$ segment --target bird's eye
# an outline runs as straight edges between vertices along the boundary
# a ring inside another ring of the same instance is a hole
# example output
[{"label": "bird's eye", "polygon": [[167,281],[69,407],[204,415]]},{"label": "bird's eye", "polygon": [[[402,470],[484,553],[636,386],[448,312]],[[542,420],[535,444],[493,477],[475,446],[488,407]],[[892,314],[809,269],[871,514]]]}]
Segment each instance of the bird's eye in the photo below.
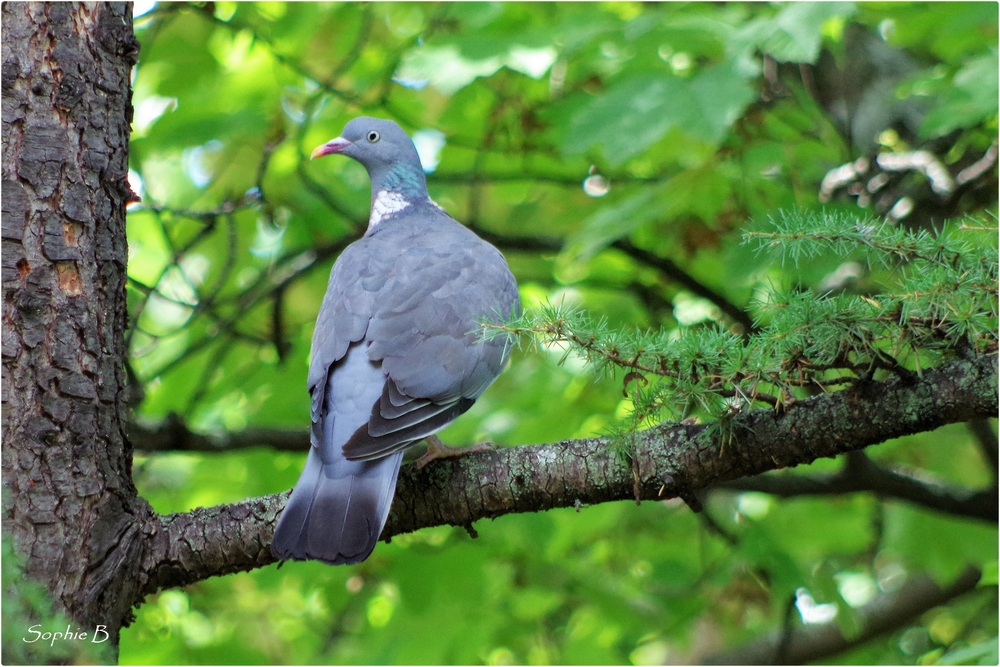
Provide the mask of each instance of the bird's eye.
[{"label": "bird's eye", "polygon": [[380,133],[374,130],[370,130],[367,135],[367,139],[370,143],[374,143],[378,142],[380,138]]}]

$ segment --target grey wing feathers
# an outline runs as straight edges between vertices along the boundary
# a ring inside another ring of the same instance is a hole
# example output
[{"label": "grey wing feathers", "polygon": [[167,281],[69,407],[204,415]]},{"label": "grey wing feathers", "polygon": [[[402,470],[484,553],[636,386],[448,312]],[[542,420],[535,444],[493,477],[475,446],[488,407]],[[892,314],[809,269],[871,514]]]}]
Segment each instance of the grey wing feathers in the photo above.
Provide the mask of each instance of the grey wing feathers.
[{"label": "grey wing feathers", "polygon": [[450,406],[446,403],[435,403],[426,399],[408,399],[399,405],[392,403],[392,395],[405,398],[399,391],[393,379],[388,379],[384,386],[382,397],[373,407],[367,429],[372,436],[381,436],[404,429],[444,411]]},{"label": "grey wing feathers", "polygon": [[409,236],[383,289],[374,302],[373,316],[366,335],[369,358],[381,360],[387,379],[380,400],[374,404],[367,427],[359,429],[343,447],[348,460],[370,460],[401,449],[437,431],[465,412],[501,372],[509,349],[504,337],[482,342],[479,337],[480,321],[484,316],[499,323],[519,307],[516,285],[500,252],[450,219],[440,233]]},{"label": "grey wing feathers", "polygon": [[361,245],[354,243],[347,247],[338,259],[331,271],[328,291],[325,295],[316,323],[312,343],[312,354],[307,383],[311,398],[312,444],[318,447],[328,383],[332,365],[346,355],[349,345],[364,338],[368,329],[375,295],[384,283],[388,267],[387,258],[375,258],[366,253]]},{"label": "grey wing feathers", "polygon": [[[519,307],[516,285],[502,256],[497,250],[456,223],[452,223],[462,234],[453,230],[444,238],[419,239],[434,246],[408,249],[397,264],[395,273],[386,284],[383,298],[377,298],[368,334],[370,358],[382,360],[387,373],[405,395],[445,402],[461,398],[477,398],[498,375],[506,360],[508,342],[503,337],[481,343],[479,336],[481,317],[501,322]],[[419,300],[411,296],[414,284],[422,286]]]},{"label": "grey wing feathers", "polygon": [[350,461],[369,461],[403,450],[411,444],[440,430],[471,407],[476,400],[469,398],[459,398],[453,401],[438,403],[424,399],[412,399],[399,406],[393,405],[391,395],[401,396],[394,382],[390,377],[386,382],[381,399],[374,404],[368,423],[357,430],[343,447],[344,454]]}]

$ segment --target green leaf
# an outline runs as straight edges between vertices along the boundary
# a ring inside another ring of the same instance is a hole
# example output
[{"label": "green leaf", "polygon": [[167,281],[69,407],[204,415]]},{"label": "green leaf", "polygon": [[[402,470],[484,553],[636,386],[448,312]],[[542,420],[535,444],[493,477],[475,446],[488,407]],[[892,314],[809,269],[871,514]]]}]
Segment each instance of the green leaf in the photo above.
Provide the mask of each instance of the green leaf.
[{"label": "green leaf", "polygon": [[998,639],[995,637],[967,646],[950,650],[939,657],[933,664],[944,665],[996,665],[998,661]]},{"label": "green leaf", "polygon": [[662,211],[662,206],[657,203],[655,190],[645,189],[635,194],[604,206],[584,221],[579,231],[569,236],[559,259],[562,264],[584,262],[613,242],[628,235],[640,226],[656,218]]},{"label": "green leaf", "polygon": [[950,85],[943,88],[934,100],[934,108],[927,113],[920,128],[921,134],[928,137],[942,136],[954,130],[979,124],[997,117],[1000,94],[1000,72],[998,72],[998,58],[996,52],[969,59],[956,74]]},{"label": "green leaf", "polygon": [[886,507],[886,529],[884,547],[903,555],[909,568],[929,571],[940,584],[946,585],[968,565],[982,566],[996,560],[997,529],[972,520],[965,520],[917,509],[911,506],[894,502]]},{"label": "green leaf", "polygon": [[763,46],[776,60],[784,62],[804,62],[814,64],[818,58],[824,29],[831,21],[842,20],[857,12],[853,2],[803,2],[787,4],[773,20],[778,29]]},{"label": "green leaf", "polygon": [[997,561],[984,563],[982,570],[982,576],[978,585],[981,586],[996,586],[1000,581],[1000,576],[998,576],[998,565]]},{"label": "green leaf", "polygon": [[747,22],[736,30],[730,41],[729,47],[732,51],[749,57],[761,50],[779,62],[804,63],[816,64],[824,38],[839,39],[845,20],[857,12],[854,2],[798,2],[786,4],[774,17],[764,16]]},{"label": "green leaf", "polygon": [[724,62],[697,72],[689,80],[667,73],[641,75],[621,81],[572,116],[565,141],[565,151],[570,154],[584,153],[599,144],[603,149],[604,155],[612,165],[618,165],[645,151],[675,127],[694,138],[715,144],[719,143],[754,95],[747,75],[733,62]]}]

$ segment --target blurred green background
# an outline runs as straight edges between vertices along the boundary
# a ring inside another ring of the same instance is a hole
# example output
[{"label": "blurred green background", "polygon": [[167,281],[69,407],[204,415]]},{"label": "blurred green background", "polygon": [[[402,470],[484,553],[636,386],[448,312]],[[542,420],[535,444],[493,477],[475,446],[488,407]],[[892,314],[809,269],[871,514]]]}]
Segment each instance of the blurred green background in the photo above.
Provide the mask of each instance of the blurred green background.
[{"label": "blurred green background", "polygon": [[[773,283],[815,288],[846,266],[840,257],[820,257],[796,269],[740,246],[740,228],[781,209],[818,209],[825,175],[857,158],[927,148],[954,175],[978,162],[997,135],[997,5],[993,3],[448,3],[214,3],[136,3],[136,32],[143,46],[135,73],[131,182],[143,200],[128,215],[131,374],[142,391],[135,418],[148,425],[177,414],[193,431],[216,432],[263,426],[306,430],[309,406],[305,383],[312,326],[336,253],[365,230],[369,201],[369,180],[359,164],[333,157],[310,163],[307,155],[358,114],[394,118],[415,138],[436,202],[502,249],[519,281],[524,304],[574,303],[620,327],[679,329],[717,322],[741,331],[738,315],[759,286]],[[150,596],[121,638],[121,664],[653,664],[695,661],[779,628],[797,591],[796,624],[834,619],[847,635],[857,631],[856,609],[898,585],[903,573],[927,572],[947,584],[970,563],[988,572],[978,590],[829,661],[884,664],[997,662],[997,527],[866,494],[787,499],[719,490],[709,493],[701,516],[678,502],[613,504],[506,517],[478,525],[475,541],[461,528],[440,527],[398,537],[357,567],[292,562]],[[519,445],[604,434],[630,411],[618,378],[603,378],[557,347],[519,350],[507,371],[467,414],[440,435],[447,443]],[[135,484],[158,512],[177,512],[287,490],[297,479],[305,455],[262,447],[222,453],[136,452]],[[891,216],[921,228],[970,213],[996,216],[996,165],[962,189],[942,197],[917,170],[890,173],[878,196],[845,186],[823,195],[828,208]],[[977,489],[995,484],[995,466],[965,425],[869,447],[872,459],[926,481]],[[841,463],[823,460],[797,473],[835,472]],[[909,216],[893,207],[908,196]]]}]

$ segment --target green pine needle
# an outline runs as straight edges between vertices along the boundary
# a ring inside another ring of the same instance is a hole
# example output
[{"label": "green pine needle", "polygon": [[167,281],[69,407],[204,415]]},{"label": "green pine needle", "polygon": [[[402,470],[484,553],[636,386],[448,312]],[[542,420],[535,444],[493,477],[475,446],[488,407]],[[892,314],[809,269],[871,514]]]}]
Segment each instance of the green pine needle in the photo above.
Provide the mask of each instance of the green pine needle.
[{"label": "green pine needle", "polygon": [[861,261],[879,281],[873,293],[794,291],[761,284],[748,310],[760,329],[745,338],[718,325],[683,328],[670,331],[618,329],[578,308],[546,305],[500,325],[486,324],[487,336],[504,335],[578,355],[604,376],[622,372],[624,389],[633,401],[633,414],[614,427],[612,435],[626,450],[630,432],[665,420],[698,416],[729,432],[740,412],[763,405],[779,411],[794,401],[820,391],[833,391],[874,375],[918,373],[950,356],[970,348],[978,353],[993,352],[998,348],[998,257],[995,229],[972,219],[931,232],[910,229],[838,211],[821,213],[792,211],[752,225],[743,238],[746,244],[797,266],[811,259],[834,256]]}]

